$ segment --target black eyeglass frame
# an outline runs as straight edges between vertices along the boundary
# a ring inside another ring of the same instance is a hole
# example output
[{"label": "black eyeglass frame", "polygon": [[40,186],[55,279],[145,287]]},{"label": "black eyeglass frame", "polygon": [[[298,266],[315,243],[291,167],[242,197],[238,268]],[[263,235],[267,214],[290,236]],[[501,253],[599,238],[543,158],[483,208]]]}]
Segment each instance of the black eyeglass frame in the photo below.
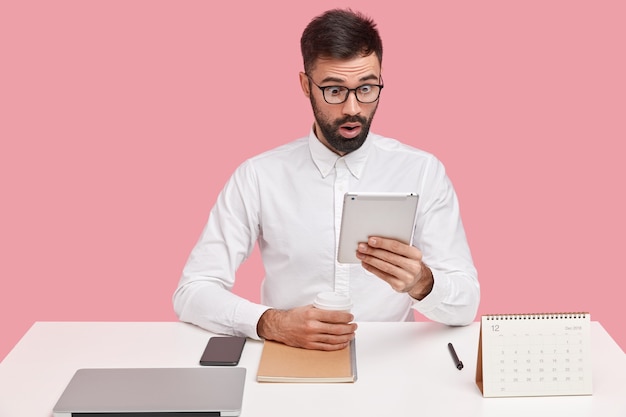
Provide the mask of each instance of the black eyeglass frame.
[{"label": "black eyeglass frame", "polygon": [[[312,84],[319,88],[322,92],[323,97],[325,102],[332,105],[335,104],[341,104],[345,103],[348,99],[352,91],[356,99],[359,103],[366,104],[370,104],[374,103],[379,100],[380,94],[384,86],[382,75],[380,77],[380,84],[369,84],[367,83],[351,89],[344,86],[335,85],[325,86],[321,86],[316,83],[309,74],[304,73]],[[343,101],[335,103],[329,103],[325,95],[325,90],[329,88],[344,88],[348,91]],[[360,100],[357,94],[357,90],[365,86],[379,87],[378,94],[374,100],[365,102]]]}]

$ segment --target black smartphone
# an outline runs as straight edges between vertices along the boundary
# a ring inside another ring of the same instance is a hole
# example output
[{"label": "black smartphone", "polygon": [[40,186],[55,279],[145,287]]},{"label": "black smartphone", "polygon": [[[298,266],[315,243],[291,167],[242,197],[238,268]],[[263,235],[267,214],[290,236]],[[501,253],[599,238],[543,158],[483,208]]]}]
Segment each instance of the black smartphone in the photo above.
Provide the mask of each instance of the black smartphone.
[{"label": "black smartphone", "polygon": [[209,366],[232,366],[237,365],[240,359],[244,345],[246,341],[246,337],[230,336],[215,336],[210,338],[202,355],[200,361],[200,365]]}]

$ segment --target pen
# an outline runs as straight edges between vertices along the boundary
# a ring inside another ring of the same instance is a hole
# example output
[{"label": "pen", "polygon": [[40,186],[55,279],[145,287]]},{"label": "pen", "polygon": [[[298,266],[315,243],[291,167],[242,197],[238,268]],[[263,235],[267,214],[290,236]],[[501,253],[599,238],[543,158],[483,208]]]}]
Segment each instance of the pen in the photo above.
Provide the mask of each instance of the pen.
[{"label": "pen", "polygon": [[457,369],[461,370],[463,368],[463,364],[462,361],[460,361],[452,344],[453,343],[448,343],[448,348],[457,368]]}]

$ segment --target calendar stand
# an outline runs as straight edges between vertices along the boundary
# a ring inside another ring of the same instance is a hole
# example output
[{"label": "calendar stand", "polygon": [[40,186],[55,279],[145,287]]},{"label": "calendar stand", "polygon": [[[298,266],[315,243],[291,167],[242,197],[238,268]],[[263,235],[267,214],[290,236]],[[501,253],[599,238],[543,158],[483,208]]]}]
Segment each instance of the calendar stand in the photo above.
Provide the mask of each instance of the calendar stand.
[{"label": "calendar stand", "polygon": [[535,314],[502,314],[481,316],[476,373],[476,383],[484,397],[554,396],[559,395],[592,395],[592,386],[590,340],[590,313],[539,313]]}]

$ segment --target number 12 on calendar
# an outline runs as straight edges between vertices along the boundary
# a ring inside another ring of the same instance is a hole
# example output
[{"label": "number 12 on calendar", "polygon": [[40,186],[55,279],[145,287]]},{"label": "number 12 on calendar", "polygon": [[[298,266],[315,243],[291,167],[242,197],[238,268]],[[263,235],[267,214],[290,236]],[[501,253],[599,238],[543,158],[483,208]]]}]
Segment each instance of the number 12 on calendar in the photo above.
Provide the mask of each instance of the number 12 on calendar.
[{"label": "number 12 on calendar", "polygon": [[590,337],[590,313],[538,313],[536,314],[507,314],[485,315],[481,317],[481,323],[476,374],[476,382],[484,397],[542,396],[561,395],[592,395],[592,387]]}]

